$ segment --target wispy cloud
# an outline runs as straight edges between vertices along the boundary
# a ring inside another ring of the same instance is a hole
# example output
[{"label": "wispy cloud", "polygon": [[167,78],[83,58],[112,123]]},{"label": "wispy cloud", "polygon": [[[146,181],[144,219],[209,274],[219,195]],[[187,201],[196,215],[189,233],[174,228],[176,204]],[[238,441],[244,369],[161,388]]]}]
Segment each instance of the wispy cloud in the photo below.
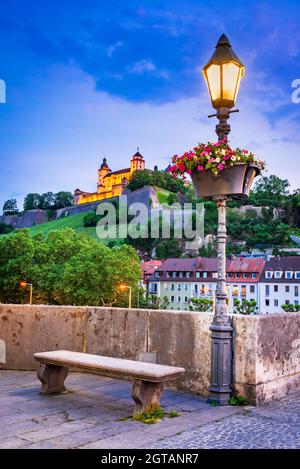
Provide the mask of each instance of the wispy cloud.
[{"label": "wispy cloud", "polygon": [[107,52],[107,56],[110,58],[117,49],[123,46],[123,42],[121,41],[117,41],[117,42],[108,47]]},{"label": "wispy cloud", "polygon": [[141,60],[128,67],[128,70],[133,73],[139,74],[143,74],[149,72],[153,72],[156,70],[156,66],[155,65],[151,60],[144,59],[142,60]]}]

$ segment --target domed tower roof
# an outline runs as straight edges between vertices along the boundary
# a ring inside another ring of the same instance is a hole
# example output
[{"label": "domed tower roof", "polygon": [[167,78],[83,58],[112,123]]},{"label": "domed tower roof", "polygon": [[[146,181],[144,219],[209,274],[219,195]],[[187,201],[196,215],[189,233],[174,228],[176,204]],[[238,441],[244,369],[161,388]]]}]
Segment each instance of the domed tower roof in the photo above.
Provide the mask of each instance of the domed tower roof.
[{"label": "domed tower roof", "polygon": [[100,169],[106,169],[110,170],[109,169],[107,162],[107,159],[105,158],[103,158],[103,161],[100,167]]},{"label": "domed tower roof", "polygon": [[139,147],[137,147],[137,152],[133,155],[133,159],[140,158],[140,159],[144,159],[142,155],[141,155],[139,151]]}]

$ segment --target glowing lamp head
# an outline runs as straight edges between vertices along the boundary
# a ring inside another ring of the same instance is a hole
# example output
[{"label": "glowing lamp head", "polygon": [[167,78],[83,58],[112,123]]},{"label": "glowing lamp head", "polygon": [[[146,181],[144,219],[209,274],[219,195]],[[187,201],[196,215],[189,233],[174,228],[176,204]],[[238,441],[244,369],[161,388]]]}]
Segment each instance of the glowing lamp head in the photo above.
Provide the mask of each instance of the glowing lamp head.
[{"label": "glowing lamp head", "polygon": [[229,39],[223,34],[220,38],[216,46],[216,50],[206,65],[202,69],[209,91],[213,107],[216,109],[223,107],[230,108],[234,107],[238,92],[241,79],[244,75],[245,68],[243,64],[232,49]]},{"label": "glowing lamp head", "polygon": [[124,289],[128,288],[128,285],[124,284],[120,284],[118,288],[121,290],[126,290]]},{"label": "glowing lamp head", "polygon": [[21,281],[20,283],[20,287],[24,288],[25,287],[28,285],[26,281]]}]

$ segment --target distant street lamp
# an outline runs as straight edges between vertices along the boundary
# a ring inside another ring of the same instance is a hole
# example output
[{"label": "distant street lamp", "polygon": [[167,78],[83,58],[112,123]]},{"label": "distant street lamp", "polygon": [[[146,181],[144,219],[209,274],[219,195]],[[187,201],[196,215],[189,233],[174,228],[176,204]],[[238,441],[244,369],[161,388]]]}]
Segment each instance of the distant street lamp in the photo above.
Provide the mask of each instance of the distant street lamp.
[{"label": "distant street lamp", "polygon": [[128,289],[129,290],[128,307],[130,309],[131,309],[132,301],[132,287],[126,284],[120,284],[118,288],[123,291],[125,291],[125,289]]},{"label": "distant street lamp", "polygon": [[[217,233],[218,249],[218,275],[214,313],[214,318],[210,328],[212,332],[211,359],[211,381],[209,401],[216,401],[221,405],[227,405],[231,394],[232,374],[232,328],[227,306],[226,271],[226,200],[230,199],[230,194],[213,197],[218,207],[218,229]],[[210,60],[203,68],[203,72],[208,88],[213,107],[218,111],[210,117],[216,116],[220,122],[216,125],[216,131],[219,140],[226,140],[230,130],[230,126],[227,122],[231,112],[236,112],[231,110],[235,104],[241,79],[244,74],[244,66],[232,49],[229,39],[223,34],[216,45],[216,49]]]},{"label": "distant street lamp", "polygon": [[33,290],[33,286],[32,284],[25,281],[21,281],[20,283],[20,287],[24,288],[29,287],[30,291],[29,296],[29,303],[31,306],[32,302]]}]

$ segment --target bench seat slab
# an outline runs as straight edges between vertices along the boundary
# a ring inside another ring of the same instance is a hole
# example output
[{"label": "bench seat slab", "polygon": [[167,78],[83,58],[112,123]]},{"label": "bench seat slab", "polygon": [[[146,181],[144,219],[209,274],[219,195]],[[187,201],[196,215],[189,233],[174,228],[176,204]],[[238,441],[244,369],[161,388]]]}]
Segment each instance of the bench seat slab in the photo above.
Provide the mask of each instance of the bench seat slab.
[{"label": "bench seat slab", "polygon": [[64,384],[64,382],[68,374],[69,370],[67,367],[49,364],[41,364],[37,372],[37,376],[41,382],[42,387],[41,392],[43,394],[58,394],[62,393],[66,391]]}]

